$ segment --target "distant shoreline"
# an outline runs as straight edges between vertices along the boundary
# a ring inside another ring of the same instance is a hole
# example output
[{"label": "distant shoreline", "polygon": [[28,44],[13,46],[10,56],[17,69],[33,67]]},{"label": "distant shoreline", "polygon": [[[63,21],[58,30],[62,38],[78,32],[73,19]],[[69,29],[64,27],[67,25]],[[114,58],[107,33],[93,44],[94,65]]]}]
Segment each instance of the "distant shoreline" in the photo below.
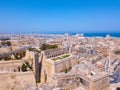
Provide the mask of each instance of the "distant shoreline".
[{"label": "distant shoreline", "polygon": [[95,37],[93,36],[98,37],[106,37],[106,35],[110,35],[112,37],[120,37],[120,33],[84,33],[84,36],[87,37]]},{"label": "distant shoreline", "polygon": [[[82,34],[86,37],[106,37],[106,35],[110,35],[112,37],[120,37],[120,32],[116,33],[118,32],[113,32],[109,33],[105,32],[106,33],[101,32],[103,33],[83,33],[79,32],[81,33],[77,33],[65,32],[68,33],[71,35]],[[53,33],[55,32],[51,33],[47,33],[33,32],[28,32],[14,33],[1,33],[0,31],[1,36],[3,34],[57,34],[55,35],[59,34],[64,35],[66,33]]]}]

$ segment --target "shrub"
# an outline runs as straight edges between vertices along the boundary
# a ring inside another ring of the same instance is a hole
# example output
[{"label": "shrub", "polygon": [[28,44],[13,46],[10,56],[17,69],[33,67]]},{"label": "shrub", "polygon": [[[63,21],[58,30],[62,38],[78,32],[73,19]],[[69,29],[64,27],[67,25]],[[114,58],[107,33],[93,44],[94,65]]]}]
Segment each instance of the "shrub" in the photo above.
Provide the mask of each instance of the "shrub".
[{"label": "shrub", "polygon": [[27,67],[24,63],[22,66],[22,70],[23,72],[27,71]]},{"label": "shrub", "polygon": [[39,48],[42,50],[44,50],[57,48],[59,47],[56,45],[44,44]]},{"label": "shrub", "polygon": [[69,71],[66,69],[63,71],[66,73]]},{"label": "shrub", "polygon": [[0,56],[0,60],[4,59],[2,58],[4,57]]},{"label": "shrub", "polygon": [[32,66],[28,63],[30,62],[25,62],[24,64],[23,62],[22,69],[23,72],[28,71],[27,69],[28,67],[31,71],[32,70]]},{"label": "shrub", "polygon": [[9,41],[6,42],[7,46],[11,46],[11,42]]},{"label": "shrub", "polygon": [[38,49],[34,48],[28,48],[29,51],[34,51],[40,53],[40,51]]},{"label": "shrub", "polygon": [[9,56],[5,56],[3,59],[6,61],[11,60],[11,57]]},{"label": "shrub", "polygon": [[118,50],[114,52],[116,53],[114,54],[119,55],[120,54],[120,50]]},{"label": "shrub", "polygon": [[71,56],[67,54],[61,57],[65,58]]},{"label": "shrub", "polygon": [[5,46],[11,46],[11,42],[9,41],[3,41],[2,44],[3,46],[7,45]]}]

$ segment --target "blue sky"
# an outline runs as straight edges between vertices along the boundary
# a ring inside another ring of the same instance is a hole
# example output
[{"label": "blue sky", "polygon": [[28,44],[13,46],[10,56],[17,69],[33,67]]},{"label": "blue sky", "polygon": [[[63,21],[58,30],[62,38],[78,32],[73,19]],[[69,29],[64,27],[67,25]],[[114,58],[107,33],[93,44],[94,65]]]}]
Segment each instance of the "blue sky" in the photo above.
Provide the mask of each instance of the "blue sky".
[{"label": "blue sky", "polygon": [[90,33],[97,32],[120,32],[120,0],[0,0],[0,32],[30,32],[49,33],[63,33],[68,32],[72,33],[81,32],[92,32]]}]

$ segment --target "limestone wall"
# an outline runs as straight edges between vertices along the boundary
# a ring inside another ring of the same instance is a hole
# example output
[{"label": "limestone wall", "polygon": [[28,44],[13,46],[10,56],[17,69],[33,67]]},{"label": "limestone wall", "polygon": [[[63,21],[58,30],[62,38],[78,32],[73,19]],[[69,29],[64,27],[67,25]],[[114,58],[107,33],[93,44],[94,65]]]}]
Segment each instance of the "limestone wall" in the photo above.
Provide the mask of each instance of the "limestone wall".
[{"label": "limestone wall", "polygon": [[109,77],[107,76],[105,77],[104,77],[98,80],[91,83],[91,89],[89,90],[109,90],[109,84],[110,86],[109,81]]},{"label": "limestone wall", "polygon": [[62,59],[63,60],[59,60],[54,62],[55,64],[55,73],[58,73],[64,71],[66,69],[68,69],[74,65],[77,64],[77,58],[73,56],[70,56],[70,57]]},{"label": "limestone wall", "polygon": [[12,46],[18,46],[19,44],[18,45],[18,40],[8,40],[11,42]]},{"label": "limestone wall", "polygon": [[70,68],[71,67],[76,64],[77,64],[77,60],[76,57],[75,57],[71,55],[71,56],[68,57],[63,59],[57,60],[55,61],[50,59],[44,60],[44,65],[43,63],[44,67],[44,73],[43,71],[44,75],[42,75],[46,77],[40,77],[43,79],[47,79],[43,81],[51,82],[53,79],[55,73],[63,72],[67,69],[68,71]]},{"label": "limestone wall", "polygon": [[13,70],[18,71],[18,67],[21,67],[25,61],[29,62],[30,66],[32,64],[32,60],[28,59],[29,60],[18,60],[4,61],[0,61],[0,71],[6,71],[10,72],[13,71],[11,72],[15,71]]},{"label": "limestone wall", "polygon": [[55,49],[49,49],[42,52],[45,56],[46,55],[47,58],[51,58],[54,57],[67,53],[67,50],[64,48],[57,48]]},{"label": "limestone wall", "polygon": [[45,64],[46,69],[51,72],[56,73],[62,72],[62,71],[71,67],[76,64],[77,64],[77,58],[76,57],[71,55],[71,56],[66,58],[54,61],[54,60],[49,59],[44,62]]},{"label": "limestone wall", "polygon": [[26,57],[25,55],[24,59],[34,59],[34,52],[26,50]]},{"label": "limestone wall", "polygon": [[36,86],[35,81],[35,80],[33,72],[26,72],[22,73],[24,72],[21,72],[17,73],[0,73],[0,90],[27,90],[34,87],[35,89],[35,84]]},{"label": "limestone wall", "polygon": [[4,53],[12,50],[8,47],[4,48],[0,48],[0,53]]}]

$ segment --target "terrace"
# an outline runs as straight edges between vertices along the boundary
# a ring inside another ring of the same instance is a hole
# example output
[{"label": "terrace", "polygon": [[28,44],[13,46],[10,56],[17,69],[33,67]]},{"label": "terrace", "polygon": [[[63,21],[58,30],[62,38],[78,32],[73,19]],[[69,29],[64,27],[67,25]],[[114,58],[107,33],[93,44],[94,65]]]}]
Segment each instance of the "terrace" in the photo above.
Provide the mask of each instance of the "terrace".
[{"label": "terrace", "polygon": [[51,60],[55,60],[54,61],[66,58],[70,56],[69,54],[64,54],[64,55],[52,58]]}]

